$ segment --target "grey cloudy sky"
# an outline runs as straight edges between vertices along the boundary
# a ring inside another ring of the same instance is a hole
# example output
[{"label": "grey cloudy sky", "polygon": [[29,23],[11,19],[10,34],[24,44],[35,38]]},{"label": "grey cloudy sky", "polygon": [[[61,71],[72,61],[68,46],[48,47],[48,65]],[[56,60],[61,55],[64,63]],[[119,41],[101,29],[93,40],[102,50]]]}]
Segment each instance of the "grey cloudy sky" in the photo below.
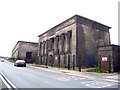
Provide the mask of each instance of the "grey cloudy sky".
[{"label": "grey cloudy sky", "polygon": [[80,15],[85,17],[96,21],[106,25],[112,27],[110,30],[111,39],[111,43],[114,44],[118,44],[118,1],[120,0],[0,0],[0,56],[11,56],[11,52],[18,40],[19,41],[25,41],[38,42],[38,38],[37,36],[48,30],[54,26],[67,19],[76,14]]}]

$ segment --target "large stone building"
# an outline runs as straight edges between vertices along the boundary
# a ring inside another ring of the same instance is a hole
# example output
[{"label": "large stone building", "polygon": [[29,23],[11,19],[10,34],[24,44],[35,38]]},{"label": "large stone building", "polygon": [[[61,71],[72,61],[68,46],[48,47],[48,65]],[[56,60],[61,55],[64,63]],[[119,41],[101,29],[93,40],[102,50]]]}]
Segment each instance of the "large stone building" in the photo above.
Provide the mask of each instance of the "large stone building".
[{"label": "large stone building", "polygon": [[55,26],[49,30],[39,36],[38,52],[38,56],[39,58],[38,63],[48,65],[50,66],[65,67],[69,69],[76,69],[81,70],[81,68],[88,67],[92,67],[97,64],[97,50],[99,46],[110,45],[110,35],[109,31],[110,27],[107,26],[92,20],[86,18],[78,15],[74,15],[74,16],[70,18]]},{"label": "large stone building", "polygon": [[14,48],[13,47],[12,54],[12,58],[20,59],[24,59],[26,62],[30,63],[35,62],[37,58],[35,57],[37,57],[38,43],[30,42],[22,41],[18,41]]}]

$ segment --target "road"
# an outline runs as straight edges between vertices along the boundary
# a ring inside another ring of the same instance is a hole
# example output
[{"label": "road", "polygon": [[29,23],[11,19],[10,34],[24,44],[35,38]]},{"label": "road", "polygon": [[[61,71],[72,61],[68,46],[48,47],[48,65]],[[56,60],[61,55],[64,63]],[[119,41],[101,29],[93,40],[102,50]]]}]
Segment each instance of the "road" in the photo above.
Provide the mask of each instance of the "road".
[{"label": "road", "polygon": [[64,73],[60,72],[49,71],[42,68],[41,69],[37,69],[29,67],[16,67],[11,63],[6,61],[4,62],[0,62],[0,69],[3,74],[10,80],[8,81],[11,81],[14,86],[18,88],[116,88],[118,87],[117,83],[104,81],[100,80],[102,81],[97,81],[97,80],[95,81],[79,77],[68,75]]}]

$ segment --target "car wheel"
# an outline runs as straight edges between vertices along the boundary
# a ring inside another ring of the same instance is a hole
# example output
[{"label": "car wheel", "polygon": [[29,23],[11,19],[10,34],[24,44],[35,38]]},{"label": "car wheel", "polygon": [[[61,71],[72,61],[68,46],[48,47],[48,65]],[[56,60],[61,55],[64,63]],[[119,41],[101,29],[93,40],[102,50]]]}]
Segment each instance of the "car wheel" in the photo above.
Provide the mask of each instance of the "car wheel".
[{"label": "car wheel", "polygon": [[14,66],[16,66],[15,63]]}]

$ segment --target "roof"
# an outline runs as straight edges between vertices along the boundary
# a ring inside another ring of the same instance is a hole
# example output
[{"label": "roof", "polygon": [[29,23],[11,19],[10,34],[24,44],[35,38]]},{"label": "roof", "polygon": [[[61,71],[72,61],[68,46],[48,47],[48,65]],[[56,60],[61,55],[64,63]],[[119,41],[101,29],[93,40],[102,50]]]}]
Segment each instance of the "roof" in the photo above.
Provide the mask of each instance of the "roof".
[{"label": "roof", "polygon": [[27,43],[38,44],[37,42],[32,42],[28,41],[30,42],[26,41],[19,41],[16,43],[22,42],[23,43]]},{"label": "roof", "polygon": [[108,46],[115,47],[120,47],[120,45],[110,44],[111,45],[99,46],[100,47],[110,47]]},{"label": "roof", "polygon": [[75,19],[75,22],[78,22],[78,19],[81,19],[79,21],[85,24],[86,22],[86,24],[91,23],[92,23],[97,27],[98,26],[102,26],[108,29],[112,28],[108,26],[100,23],[92,20],[84,17],[76,14],[76,15],[73,16],[66,20],[55,26],[48,30],[42,34],[39,35],[38,37],[39,37],[52,30],[62,25],[64,25],[64,23],[68,22],[70,20]]},{"label": "roof", "polygon": [[35,42],[34,42],[22,41],[18,41],[14,47],[12,51],[13,53],[13,51],[17,45],[17,44],[21,42],[24,43],[28,43],[35,44],[39,44]]}]

